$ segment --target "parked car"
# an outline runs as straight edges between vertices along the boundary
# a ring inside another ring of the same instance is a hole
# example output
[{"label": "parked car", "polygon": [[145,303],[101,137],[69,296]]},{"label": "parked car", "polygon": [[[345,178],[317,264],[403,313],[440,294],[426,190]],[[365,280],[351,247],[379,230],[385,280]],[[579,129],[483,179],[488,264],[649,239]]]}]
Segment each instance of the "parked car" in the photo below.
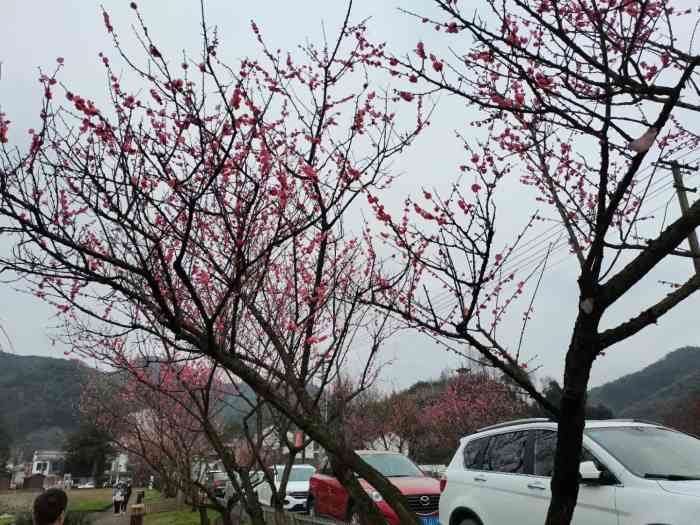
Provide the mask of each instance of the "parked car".
[{"label": "parked car", "polygon": [[[306,511],[309,492],[309,481],[316,469],[311,465],[300,464],[298,465],[293,465],[289,476],[283,502],[285,509],[291,511]],[[273,492],[269,482],[264,481],[256,487],[256,492],[261,503],[271,506],[273,503]],[[279,490],[284,471],[284,465],[276,465],[271,468],[270,473],[273,479],[276,490]]]},{"label": "parked car", "polygon": [[80,484],[75,488],[82,489],[92,489],[96,488],[96,486],[95,482],[91,481],[87,481],[89,482],[85,482]]},{"label": "parked car", "polygon": [[[217,486],[215,492],[216,500],[224,506],[228,505],[230,499],[236,496],[236,491],[230,479],[227,476],[222,489],[220,482]],[[263,482],[264,476],[262,471],[257,470],[250,473],[250,481],[254,487]],[[241,477],[236,473],[234,473],[236,480],[240,485],[241,482]],[[217,477],[221,478],[220,474],[212,475],[212,478]],[[222,472],[220,471],[209,471],[212,472]]]},{"label": "parked car", "polygon": [[209,489],[213,491],[215,497],[221,501],[226,498],[226,484],[229,482],[227,473],[220,470],[209,470],[206,475],[206,483]]},{"label": "parked car", "polygon": [[[399,453],[378,451],[357,451],[363,460],[381,473],[406,496],[410,507],[419,517],[424,525],[438,525],[438,506],[440,495],[440,482],[436,479],[428,476],[407,457]],[[359,518],[353,507],[353,503],[346,490],[333,475],[330,466],[326,463],[319,472],[311,476],[308,508],[310,514],[327,516],[352,523],[359,523]],[[372,487],[366,480],[360,479],[361,484],[391,525],[399,525],[399,518],[393,510]]]},{"label": "parked car", "polygon": [[[580,464],[580,491],[572,525],[636,525],[659,524],[686,525],[697,524],[700,513],[700,439],[661,425],[630,420],[587,421],[583,441],[584,449]],[[440,522],[444,525],[498,525],[509,523],[524,525],[540,525],[544,523],[551,496],[550,485],[557,435],[555,422],[536,419],[517,421],[485,428],[463,439],[446,472],[440,504]]]},{"label": "parked car", "polygon": [[[223,506],[227,506],[230,500],[235,494],[234,486],[230,479],[227,476],[222,486],[220,485],[214,490],[217,501]],[[234,474],[236,478],[236,480],[240,480],[238,474]]]}]

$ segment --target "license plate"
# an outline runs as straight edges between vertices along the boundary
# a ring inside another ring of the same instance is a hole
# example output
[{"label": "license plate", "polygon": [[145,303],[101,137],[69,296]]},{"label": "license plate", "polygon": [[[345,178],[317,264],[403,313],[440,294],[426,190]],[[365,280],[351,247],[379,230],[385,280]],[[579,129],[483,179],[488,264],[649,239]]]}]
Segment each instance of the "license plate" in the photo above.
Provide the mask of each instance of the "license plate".
[{"label": "license plate", "polygon": [[420,517],[421,523],[424,525],[439,525],[438,516],[430,516],[426,517]]}]

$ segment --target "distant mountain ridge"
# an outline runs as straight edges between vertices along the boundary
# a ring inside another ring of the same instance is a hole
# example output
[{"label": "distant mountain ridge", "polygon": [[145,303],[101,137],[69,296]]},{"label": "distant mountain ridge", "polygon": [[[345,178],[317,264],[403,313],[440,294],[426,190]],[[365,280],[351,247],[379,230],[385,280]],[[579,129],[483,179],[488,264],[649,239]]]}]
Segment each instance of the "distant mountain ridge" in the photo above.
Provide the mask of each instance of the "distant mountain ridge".
[{"label": "distant mountain ridge", "polygon": [[[9,431],[14,447],[21,446],[26,456],[35,449],[61,447],[67,435],[78,428],[80,419],[79,409],[82,385],[91,369],[77,361],[37,356],[24,356],[0,352],[0,424]],[[589,405],[602,404],[612,409],[616,417],[626,417],[663,421],[670,411],[693,396],[700,399],[700,347],[689,346],[674,351],[655,363],[641,370],[590,390]],[[249,407],[244,398],[255,399],[255,395],[246,384],[231,388],[225,397],[223,415],[230,422],[241,421]],[[424,388],[433,390],[440,387],[440,381],[429,382],[419,381],[405,391],[409,393]]]},{"label": "distant mountain ridge", "polygon": [[625,376],[589,391],[589,402],[594,404],[601,403],[611,408],[616,417],[646,419],[662,422],[672,409],[689,398],[700,396],[700,347],[688,346],[673,351],[660,360],[637,372]]},{"label": "distant mountain ridge", "polygon": [[[97,372],[78,361],[50,357],[18,355],[0,351],[0,424],[11,439],[11,448],[20,448],[27,460],[36,449],[54,449],[63,447],[67,436],[78,429],[80,424],[80,403],[83,386],[91,373]],[[252,401],[256,397],[248,385],[242,384],[236,387],[231,386],[224,400],[222,415],[230,422],[240,422],[249,409],[249,405],[242,396]]]},{"label": "distant mountain ridge", "polygon": [[79,424],[79,412],[81,389],[88,372],[88,368],[76,361],[46,357],[18,355],[0,352],[0,419],[12,442],[12,447],[22,447],[26,458],[34,449],[60,447],[67,434],[77,429]]}]

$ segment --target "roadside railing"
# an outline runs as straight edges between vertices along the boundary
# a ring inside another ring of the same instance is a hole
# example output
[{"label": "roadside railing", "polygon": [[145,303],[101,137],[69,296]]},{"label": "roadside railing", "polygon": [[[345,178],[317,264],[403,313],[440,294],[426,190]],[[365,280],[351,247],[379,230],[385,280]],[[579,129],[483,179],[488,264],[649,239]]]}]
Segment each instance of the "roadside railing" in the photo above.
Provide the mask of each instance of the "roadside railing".
[{"label": "roadside railing", "polygon": [[281,523],[275,521],[276,517],[274,509],[268,508],[263,508],[263,512],[266,524],[277,525],[345,525],[345,522],[341,522],[324,518],[314,517],[305,514],[284,512],[284,517],[285,521]]},{"label": "roadside railing", "polygon": [[[346,522],[342,522],[330,519],[316,517],[312,517],[306,514],[286,512],[278,515],[271,507],[263,507],[263,517],[267,525],[347,525]],[[235,525],[245,525],[249,523],[245,513],[240,507],[232,512],[232,520]],[[221,518],[218,518],[214,521],[214,525],[221,525]]]},{"label": "roadside railing", "polygon": [[145,508],[144,510],[146,514],[157,513],[170,512],[190,508],[192,507],[182,502],[179,502],[175,499],[164,499],[164,500],[152,502],[148,502],[144,504]]}]

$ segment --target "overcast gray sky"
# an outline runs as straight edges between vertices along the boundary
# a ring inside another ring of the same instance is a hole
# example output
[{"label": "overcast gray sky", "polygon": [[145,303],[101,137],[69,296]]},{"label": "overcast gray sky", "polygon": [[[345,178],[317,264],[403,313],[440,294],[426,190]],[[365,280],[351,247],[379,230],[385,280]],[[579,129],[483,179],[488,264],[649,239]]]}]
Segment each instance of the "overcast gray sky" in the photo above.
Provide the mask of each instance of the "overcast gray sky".
[{"label": "overcast gray sky", "polygon": [[[102,23],[98,0],[1,0],[0,5],[0,60],[3,64],[0,85],[0,106],[12,121],[12,137],[37,125],[41,90],[37,80],[39,67],[53,68],[57,56],[65,57],[66,66],[61,78],[74,90],[99,102],[105,95],[104,71],[97,56],[101,50],[116,58]],[[208,20],[219,27],[222,49],[219,54],[228,63],[260,53],[249,31],[249,20],[255,19],[272,48],[291,49],[307,40],[320,41],[323,21],[329,33],[340,24],[346,4],[341,0],[257,1],[208,0],[207,5]],[[576,262],[562,249],[552,255],[553,268],[546,273],[524,345],[525,356],[532,357],[541,377],[548,375],[561,379],[563,359],[576,311]],[[471,113],[455,100],[441,99],[431,127],[395,166],[401,175],[387,199],[398,207],[407,193],[415,194],[422,188],[445,187],[455,180],[465,152],[454,138],[454,130],[466,131]],[[611,350],[594,365],[592,383],[596,385],[640,369],[680,346],[700,344],[697,326],[700,300],[696,295],[653,327]],[[62,357],[63,348],[51,346],[52,310],[42,302],[7,285],[0,287],[0,317],[17,353]],[[428,0],[355,0],[354,19],[371,17],[369,24],[371,39],[387,41],[391,50],[407,53],[420,40],[438,47],[440,37],[427,25],[421,24],[397,11],[399,5],[410,5],[412,9],[429,8]],[[382,359],[389,362],[382,376],[386,386],[403,387],[417,380],[436,377],[445,368],[459,366],[459,359],[446,353],[428,339],[403,332],[387,345]],[[149,28],[163,54],[176,59],[183,48],[196,56],[200,48],[199,2],[194,0],[143,1],[140,7]],[[676,261],[664,265],[629,295],[609,317],[608,324],[628,318],[642,306],[657,301],[666,291],[657,280],[682,280],[691,270],[690,261]],[[522,191],[502,192],[497,204],[507,215],[501,215],[498,232],[503,238],[523,225],[524,218],[536,208],[532,195]],[[134,18],[126,0],[102,0],[126,49],[134,49],[129,27]],[[519,329],[518,322],[509,322],[500,329],[500,339],[516,346]],[[659,183],[660,190],[647,210],[661,206],[673,196],[671,187]],[[677,213],[675,199],[670,204],[671,214]],[[0,240],[0,249],[7,249],[7,240]]]}]

